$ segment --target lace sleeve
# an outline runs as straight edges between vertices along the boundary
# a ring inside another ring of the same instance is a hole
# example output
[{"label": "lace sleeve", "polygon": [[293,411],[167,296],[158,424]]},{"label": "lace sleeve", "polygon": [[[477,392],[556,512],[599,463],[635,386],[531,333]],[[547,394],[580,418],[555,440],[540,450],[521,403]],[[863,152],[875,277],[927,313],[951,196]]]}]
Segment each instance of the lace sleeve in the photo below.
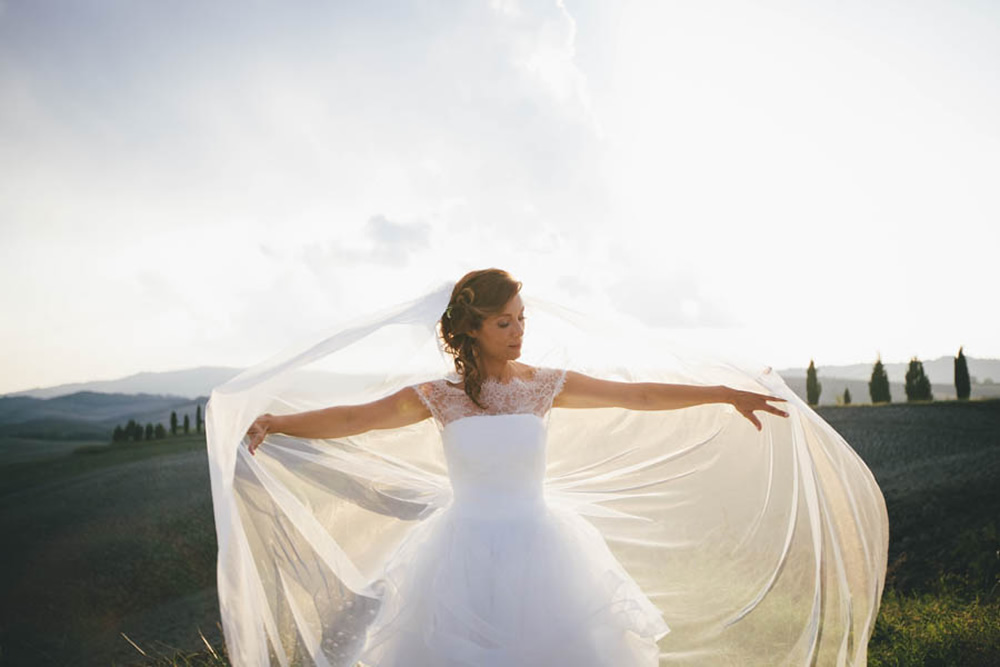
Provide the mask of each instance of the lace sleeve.
[{"label": "lace sleeve", "polygon": [[439,385],[443,384],[443,380],[437,380],[412,386],[417,395],[430,411],[434,419],[440,424],[444,424],[443,413],[443,388]]},{"label": "lace sleeve", "polygon": [[539,368],[536,375],[535,381],[541,389],[538,403],[535,412],[541,416],[548,412],[551,408],[555,398],[561,391],[565,381],[566,373],[566,369],[547,368]]}]

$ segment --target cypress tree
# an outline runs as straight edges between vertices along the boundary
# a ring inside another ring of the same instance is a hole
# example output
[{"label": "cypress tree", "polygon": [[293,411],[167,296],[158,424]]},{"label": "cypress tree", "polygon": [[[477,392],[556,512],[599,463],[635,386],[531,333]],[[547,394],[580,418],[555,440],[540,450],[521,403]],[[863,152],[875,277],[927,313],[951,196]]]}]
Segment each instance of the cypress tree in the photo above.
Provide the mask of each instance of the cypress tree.
[{"label": "cypress tree", "polygon": [[954,361],[954,381],[956,389],[956,395],[959,400],[966,400],[970,397],[971,389],[970,378],[966,359],[963,352],[961,345],[957,356]]},{"label": "cypress tree", "polygon": [[200,434],[202,431],[202,424],[201,407],[199,403],[196,410],[196,432]]},{"label": "cypress tree", "polygon": [[170,431],[172,436],[177,436],[178,422],[177,415],[175,411],[172,411],[170,418]]},{"label": "cypress tree", "polygon": [[153,436],[154,430],[152,423],[147,423],[145,429],[145,440],[152,440]]},{"label": "cypress tree", "polygon": [[845,386],[845,390],[843,396],[843,403],[846,405],[850,405],[852,400],[851,394],[849,388]]},{"label": "cypress tree", "polygon": [[822,386],[817,377],[817,372],[813,360],[811,360],[807,371],[806,389],[807,391],[807,402],[811,405],[817,405],[821,394]]},{"label": "cypress tree", "polygon": [[158,440],[166,438],[166,430],[162,423],[157,423],[154,430],[154,437]]},{"label": "cypress tree", "polygon": [[907,397],[907,401],[929,400],[933,399],[929,380],[926,375],[921,361],[914,357],[910,361],[905,378],[905,390]]},{"label": "cypress tree", "polygon": [[113,432],[112,438],[112,442],[115,443],[121,442],[123,440],[124,432],[120,425],[116,425]]},{"label": "cypress tree", "polygon": [[143,426],[134,420],[129,420],[128,426],[126,427],[129,431],[130,435],[130,439],[136,442],[142,441],[143,437]]},{"label": "cypress tree", "polygon": [[183,432],[186,436],[189,432],[190,428],[190,422],[189,415],[185,413],[183,421]]},{"label": "cypress tree", "polygon": [[872,403],[887,403],[891,402],[891,397],[888,377],[880,358],[879,356],[873,368],[871,379],[868,386]]}]

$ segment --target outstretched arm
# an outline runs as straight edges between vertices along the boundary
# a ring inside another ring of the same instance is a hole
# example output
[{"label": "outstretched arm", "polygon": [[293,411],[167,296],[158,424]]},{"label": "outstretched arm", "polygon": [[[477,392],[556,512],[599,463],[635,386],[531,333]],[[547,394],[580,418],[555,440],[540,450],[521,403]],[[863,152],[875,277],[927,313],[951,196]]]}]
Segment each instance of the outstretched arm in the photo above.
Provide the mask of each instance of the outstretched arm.
[{"label": "outstretched arm", "polygon": [[372,430],[402,427],[431,417],[430,411],[417,395],[414,387],[406,387],[382,399],[360,405],[338,406],[287,415],[277,415],[265,414],[258,417],[248,429],[249,450],[252,455],[268,434],[277,433],[306,438],[334,438],[360,434]]},{"label": "outstretched arm", "polygon": [[778,397],[734,389],[723,385],[703,386],[649,382],[622,382],[599,379],[573,371],[567,371],[562,390],[555,398],[552,407],[581,408],[618,407],[636,410],[665,410],[682,408],[711,403],[730,403],[759,430],[763,427],[753,411],[761,410],[787,418],[788,413],[770,404],[766,401],[786,401]]}]

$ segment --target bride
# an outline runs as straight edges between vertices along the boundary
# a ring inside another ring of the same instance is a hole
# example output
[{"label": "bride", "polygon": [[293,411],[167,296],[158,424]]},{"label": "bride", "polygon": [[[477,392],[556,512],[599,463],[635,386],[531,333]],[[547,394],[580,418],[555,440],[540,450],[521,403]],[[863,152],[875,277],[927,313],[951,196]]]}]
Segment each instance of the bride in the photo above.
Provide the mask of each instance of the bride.
[{"label": "bride", "polygon": [[[731,366],[680,360],[667,373],[635,365],[625,382],[603,367],[593,373],[521,361],[526,318],[520,283],[500,269],[472,271],[455,284],[433,324],[455,373],[406,383],[402,371],[342,393],[338,406],[312,408],[289,387],[295,370],[346,351],[390,328],[413,325],[413,309],[337,333],[312,348],[244,374],[212,393],[208,415],[219,556],[220,603],[233,664],[312,664],[391,666],[591,665],[597,667],[673,664],[863,664],[884,578],[887,525],[881,496],[868,470],[845,442],[767,369],[756,377]],[[222,431],[244,435],[227,485],[220,464]],[[236,423],[256,405],[274,407],[240,430]],[[734,412],[754,426],[749,432],[727,419]],[[437,429],[435,454],[427,423]],[[652,381],[655,376],[696,382]]]}]

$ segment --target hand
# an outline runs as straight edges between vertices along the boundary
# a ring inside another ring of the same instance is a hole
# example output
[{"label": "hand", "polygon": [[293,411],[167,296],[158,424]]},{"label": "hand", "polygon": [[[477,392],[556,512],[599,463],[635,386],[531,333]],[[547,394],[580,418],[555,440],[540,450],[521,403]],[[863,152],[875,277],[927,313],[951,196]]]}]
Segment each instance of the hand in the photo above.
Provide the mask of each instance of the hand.
[{"label": "hand", "polygon": [[255,450],[260,446],[265,438],[269,433],[275,432],[274,425],[274,416],[268,413],[260,416],[252,423],[247,432],[245,437],[249,438],[248,448],[251,455],[254,455]]},{"label": "hand", "polygon": [[762,430],[762,425],[758,418],[752,413],[757,410],[763,410],[782,417],[788,417],[789,413],[767,403],[767,401],[777,401],[786,402],[783,398],[734,389],[730,389],[730,393],[727,400],[744,416],[755,425],[758,431]]}]

